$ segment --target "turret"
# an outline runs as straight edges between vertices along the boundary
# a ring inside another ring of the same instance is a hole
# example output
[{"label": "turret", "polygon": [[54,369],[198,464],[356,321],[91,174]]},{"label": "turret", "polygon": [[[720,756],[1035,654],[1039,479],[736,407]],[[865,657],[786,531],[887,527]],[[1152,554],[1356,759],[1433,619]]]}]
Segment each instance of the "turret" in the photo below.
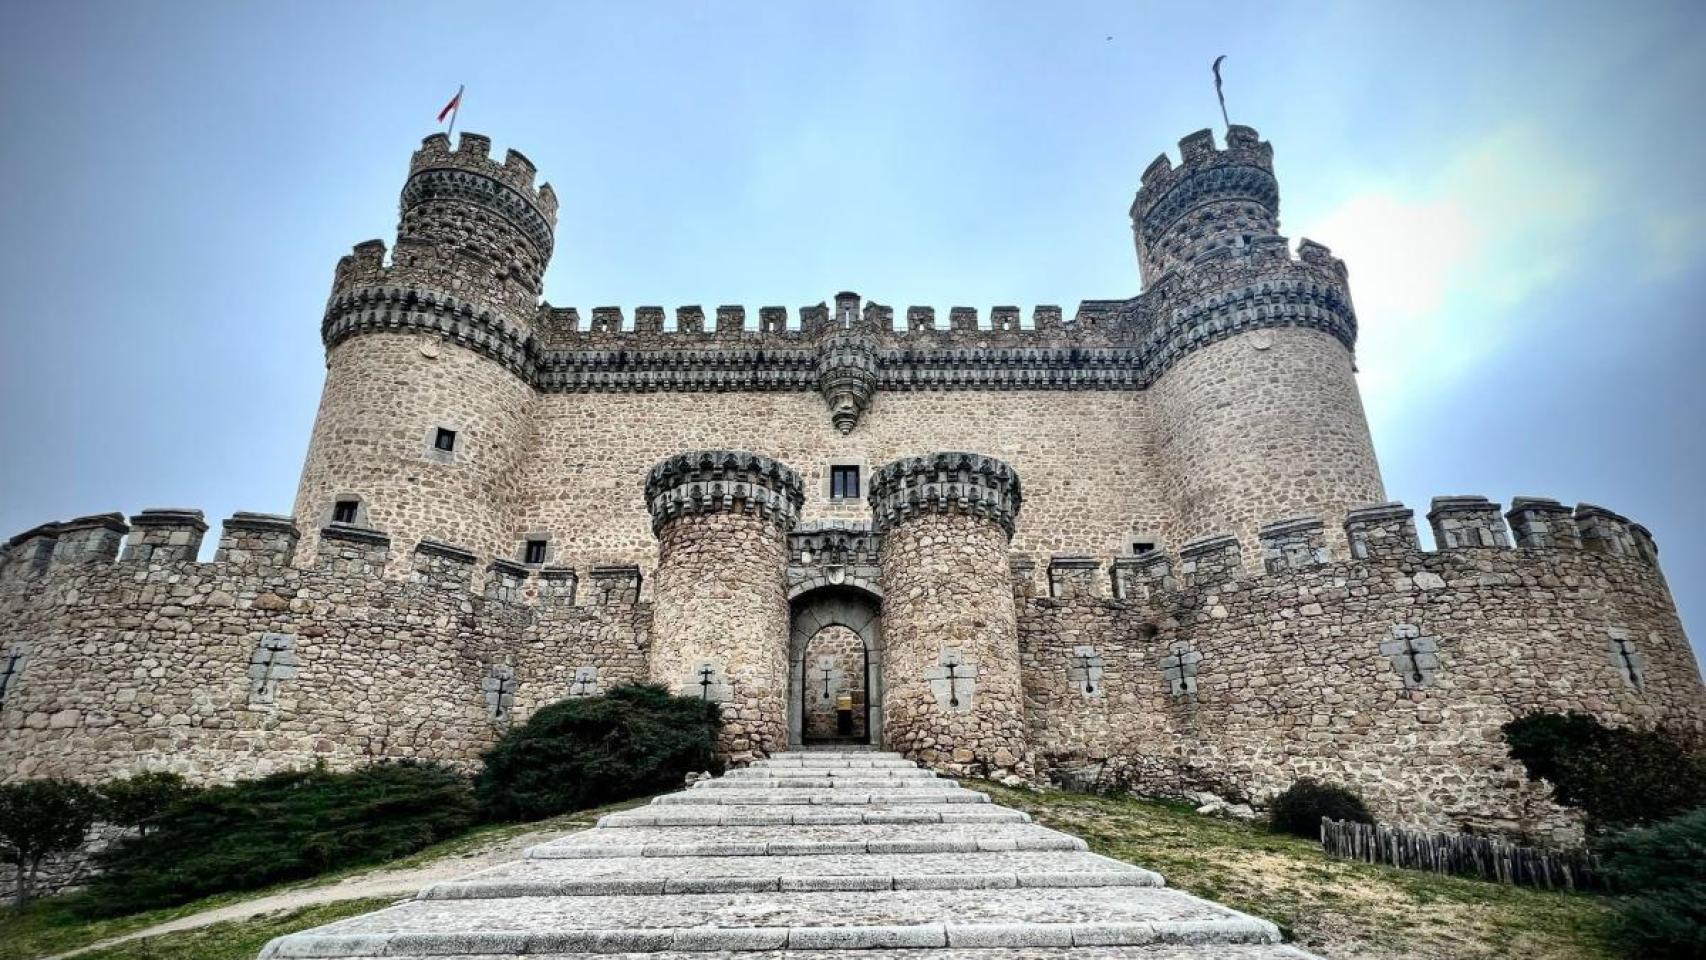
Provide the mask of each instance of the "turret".
[{"label": "turret", "polygon": [[1182,138],[1177,166],[1164,154],[1145,169],[1130,211],[1146,304],[1156,323],[1151,338],[1156,350],[1176,357],[1151,388],[1160,418],[1157,447],[1175,515],[1168,537],[1178,542],[1229,531],[1244,545],[1246,566],[1259,568],[1273,558],[1263,557],[1261,524],[1277,516],[1323,517],[1326,553],[1344,555],[1343,521],[1349,508],[1386,500],[1354,375],[1356,324],[1344,265],[1323,245],[1304,239],[1294,256],[1279,229],[1279,196],[1271,148],[1251,127],[1232,125],[1220,147],[1207,129]]},{"label": "turret", "polygon": [[[484,560],[510,557],[516,548],[509,496],[512,472],[526,434],[531,372],[537,356],[533,330],[544,272],[553,251],[557,200],[549,185],[535,186],[535,164],[514,149],[495,161],[487,137],[464,132],[454,150],[445,134],[429,135],[411,158],[401,194],[396,240],[389,252],[381,241],[365,241],[339,262],[321,329],[327,352],[327,379],[294,512],[302,530],[355,522],[387,530],[403,545],[433,537],[467,545]],[[395,550],[393,563],[404,563],[410,553]]]},{"label": "turret", "polygon": [[1225,148],[1217,150],[1212,132],[1205,128],[1180,140],[1181,164],[1175,168],[1166,153],[1156,158],[1142,174],[1142,184],[1130,210],[1142,281],[1146,288],[1167,272],[1193,264],[1203,257],[1285,242],[1278,234],[1279,194],[1272,163],[1273,149],[1250,127],[1235,124],[1228,129]]}]

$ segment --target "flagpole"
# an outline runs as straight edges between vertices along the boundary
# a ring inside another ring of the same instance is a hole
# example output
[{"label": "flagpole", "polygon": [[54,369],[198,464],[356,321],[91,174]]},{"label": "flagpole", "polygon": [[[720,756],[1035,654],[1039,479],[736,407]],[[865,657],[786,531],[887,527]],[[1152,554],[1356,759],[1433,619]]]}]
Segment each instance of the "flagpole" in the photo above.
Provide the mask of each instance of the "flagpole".
[{"label": "flagpole", "polygon": [[454,140],[454,129],[459,113],[464,86],[459,83],[458,92],[454,101],[455,105],[452,111],[449,126],[447,132],[447,137]]},{"label": "flagpole", "polygon": [[1214,77],[1217,96],[1225,125],[1229,130],[1230,122],[1228,117],[1222,85],[1222,79],[1220,71],[1221,63],[1226,59],[1226,55],[1220,55],[1214,61],[1211,69]]}]

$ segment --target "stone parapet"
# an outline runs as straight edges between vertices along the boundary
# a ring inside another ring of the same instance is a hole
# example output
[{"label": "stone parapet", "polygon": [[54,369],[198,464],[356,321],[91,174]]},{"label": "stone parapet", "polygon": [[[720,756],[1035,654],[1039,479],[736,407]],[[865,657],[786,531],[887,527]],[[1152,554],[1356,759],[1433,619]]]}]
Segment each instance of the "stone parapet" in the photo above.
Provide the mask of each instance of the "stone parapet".
[{"label": "stone parapet", "polygon": [[190,561],[196,559],[207,524],[200,510],[173,508],[150,508],[130,517],[130,532],[120,560],[156,564]]},{"label": "stone parapet", "polygon": [[120,513],[108,513],[77,518],[58,525],[57,542],[53,549],[51,562],[55,566],[77,565],[92,563],[111,563],[118,555],[122,541],[130,529]]},{"label": "stone parapet", "polygon": [[1387,558],[1401,556],[1421,550],[1413,510],[1396,501],[1351,509],[1346,515],[1345,528],[1352,557],[1356,559]]},{"label": "stone parapet", "polygon": [[1583,548],[1591,552],[1619,556],[1641,556],[1642,552],[1638,546],[1633,524],[1628,518],[1599,506],[1584,503],[1578,505],[1575,512],[1575,518]]},{"label": "stone parapet", "polygon": [[747,452],[714,450],[681,453],[654,465],[645,479],[645,496],[655,535],[669,522],[680,517],[725,512],[753,513],[773,522],[786,533],[795,527],[804,498],[800,476],[790,468],[766,456]]},{"label": "stone parapet", "polygon": [[215,562],[231,563],[259,568],[287,566],[293,558],[300,539],[300,531],[292,517],[280,515],[239,511],[223,522],[221,535],[214,558]]},{"label": "stone parapet", "polygon": [[1142,554],[1114,557],[1111,566],[1111,580],[1115,600],[1131,602],[1144,602],[1161,593],[1175,590],[1177,586],[1173,574],[1173,559],[1158,550]]},{"label": "stone parapet", "polygon": [[1515,497],[1505,515],[1513,532],[1516,546],[1522,548],[1581,549],[1581,535],[1570,508],[1553,499],[1533,497]]},{"label": "stone parapet", "polygon": [[1437,545],[1442,549],[1488,547],[1508,547],[1510,543],[1498,504],[1479,496],[1454,496],[1433,497],[1428,517]]},{"label": "stone parapet", "polygon": [[1313,566],[1326,562],[1328,558],[1324,522],[1315,516],[1282,520],[1262,526],[1259,531],[1265,570],[1270,573]]},{"label": "stone parapet", "polygon": [[1180,547],[1178,573],[1182,587],[1189,588],[1228,582],[1239,578],[1244,574],[1240,545],[1236,537],[1225,534],[1203,536]]},{"label": "stone parapet", "polygon": [[944,452],[898,460],[881,467],[872,477],[868,499],[873,512],[875,528],[880,534],[914,516],[930,513],[951,513],[979,516],[997,523],[1010,539],[1022,504],[1020,480],[1013,468],[1001,460],[975,453]]},{"label": "stone parapet", "polygon": [[1101,561],[1097,557],[1085,555],[1055,555],[1050,558],[1048,569],[1050,596],[1060,599],[1092,598],[1102,595],[1100,584]]},{"label": "stone parapet", "polygon": [[441,586],[466,588],[470,585],[473,568],[477,561],[476,556],[470,551],[434,540],[424,540],[416,545],[414,552],[414,579],[418,582]]}]

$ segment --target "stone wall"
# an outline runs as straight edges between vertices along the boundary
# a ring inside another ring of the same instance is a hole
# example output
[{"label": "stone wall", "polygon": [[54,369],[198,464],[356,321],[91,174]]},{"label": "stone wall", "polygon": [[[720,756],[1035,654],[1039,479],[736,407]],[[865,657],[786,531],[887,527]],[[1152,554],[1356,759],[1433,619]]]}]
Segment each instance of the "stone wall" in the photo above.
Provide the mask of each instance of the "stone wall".
[{"label": "stone wall", "polygon": [[[646,679],[650,608],[631,592],[605,591],[605,602],[578,604],[562,568],[521,579],[488,574],[486,596],[472,592],[473,556],[450,546],[398,551],[382,532],[336,527],[321,533],[313,566],[290,566],[296,535],[284,517],[263,521],[288,531],[274,552],[257,552],[254,514],[228,520],[216,562],[193,561],[198,537],[175,554],[116,561],[111,555],[57,567],[8,562],[0,573],[0,662],[16,649],[28,650],[0,705],[0,768],[9,777],[67,776],[94,781],[145,770],[173,770],[199,781],[226,781],[325,761],[336,768],[385,757],[420,757],[470,767],[508,726],[574,691],[578,667],[595,667],[601,685]],[[10,545],[9,559],[55,544],[55,529]],[[401,563],[407,575],[384,573]]]},{"label": "stone wall", "polygon": [[[1244,568],[1237,547],[1215,545],[1196,558],[1166,557],[1129,579],[1124,599],[1114,599],[1105,573],[1094,596],[1022,598],[1019,620],[1029,732],[1039,765],[1153,793],[1211,792],[1260,801],[1304,775],[1345,783],[1359,790],[1383,819],[1444,829],[1464,827],[1570,839],[1578,826],[1507,755],[1498,727],[1515,716],[1535,710],[1581,710],[1614,724],[1664,724],[1695,731],[1706,729],[1706,690],[1659,569],[1637,552],[1618,554],[1571,548],[1464,547],[1424,553],[1414,546],[1413,525],[1408,535],[1382,540],[1366,559],[1333,558],[1265,572]],[[1083,691],[1087,651],[1099,667],[1095,692]]]}]

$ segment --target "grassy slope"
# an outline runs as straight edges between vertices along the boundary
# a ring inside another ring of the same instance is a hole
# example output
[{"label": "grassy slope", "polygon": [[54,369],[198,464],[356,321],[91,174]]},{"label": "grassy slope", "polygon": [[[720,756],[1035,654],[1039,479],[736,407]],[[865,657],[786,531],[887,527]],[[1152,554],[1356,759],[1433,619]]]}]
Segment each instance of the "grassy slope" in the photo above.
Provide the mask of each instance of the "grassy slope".
[{"label": "grassy slope", "polygon": [[[253,900],[290,890],[323,886],[358,874],[414,868],[435,860],[467,855],[522,834],[541,831],[569,832],[590,827],[603,814],[648,803],[651,797],[646,797],[536,822],[484,826],[391,862],[348,867],[307,880],[253,891],[219,894],[179,906],[116,918],[89,920],[78,914],[77,895],[57,896],[35,902],[21,915],[0,907],[0,960],[34,960],[225,905]],[[143,940],[86,955],[99,960],[127,960],[144,957],[251,960],[259,947],[245,953],[231,946],[224,952],[206,952],[218,946],[196,945],[197,952],[173,953],[172,947],[199,932],[188,931]],[[281,934],[384,906],[385,901],[344,901],[366,905],[337,916],[326,912],[342,905],[329,904],[291,913],[290,918],[260,917],[249,923],[218,924],[227,943],[247,943],[242,927],[271,930],[259,942]],[[134,952],[152,948],[157,953]]]},{"label": "grassy slope", "polygon": [[242,921],[218,923],[192,930],[141,939],[85,954],[78,960],[230,960],[252,960],[266,943],[274,937],[378,909],[394,901],[383,899],[358,899],[322,904],[294,911],[268,914]]},{"label": "grassy slope", "polygon": [[1201,817],[1188,808],[1124,798],[1104,798],[1056,791],[1040,794],[978,782],[998,802],[1030,812],[1038,822],[1084,837],[1094,851],[1163,872],[1170,885],[1275,921],[1301,945],[1337,960],[1354,957],[1384,960],[1481,960],[1485,958],[1521,958],[1525,960],[1603,960],[1615,956],[1604,939],[1610,907],[1603,897],[1554,893],[1364,864],[1328,857],[1316,843],[1268,833],[1263,827]]}]

